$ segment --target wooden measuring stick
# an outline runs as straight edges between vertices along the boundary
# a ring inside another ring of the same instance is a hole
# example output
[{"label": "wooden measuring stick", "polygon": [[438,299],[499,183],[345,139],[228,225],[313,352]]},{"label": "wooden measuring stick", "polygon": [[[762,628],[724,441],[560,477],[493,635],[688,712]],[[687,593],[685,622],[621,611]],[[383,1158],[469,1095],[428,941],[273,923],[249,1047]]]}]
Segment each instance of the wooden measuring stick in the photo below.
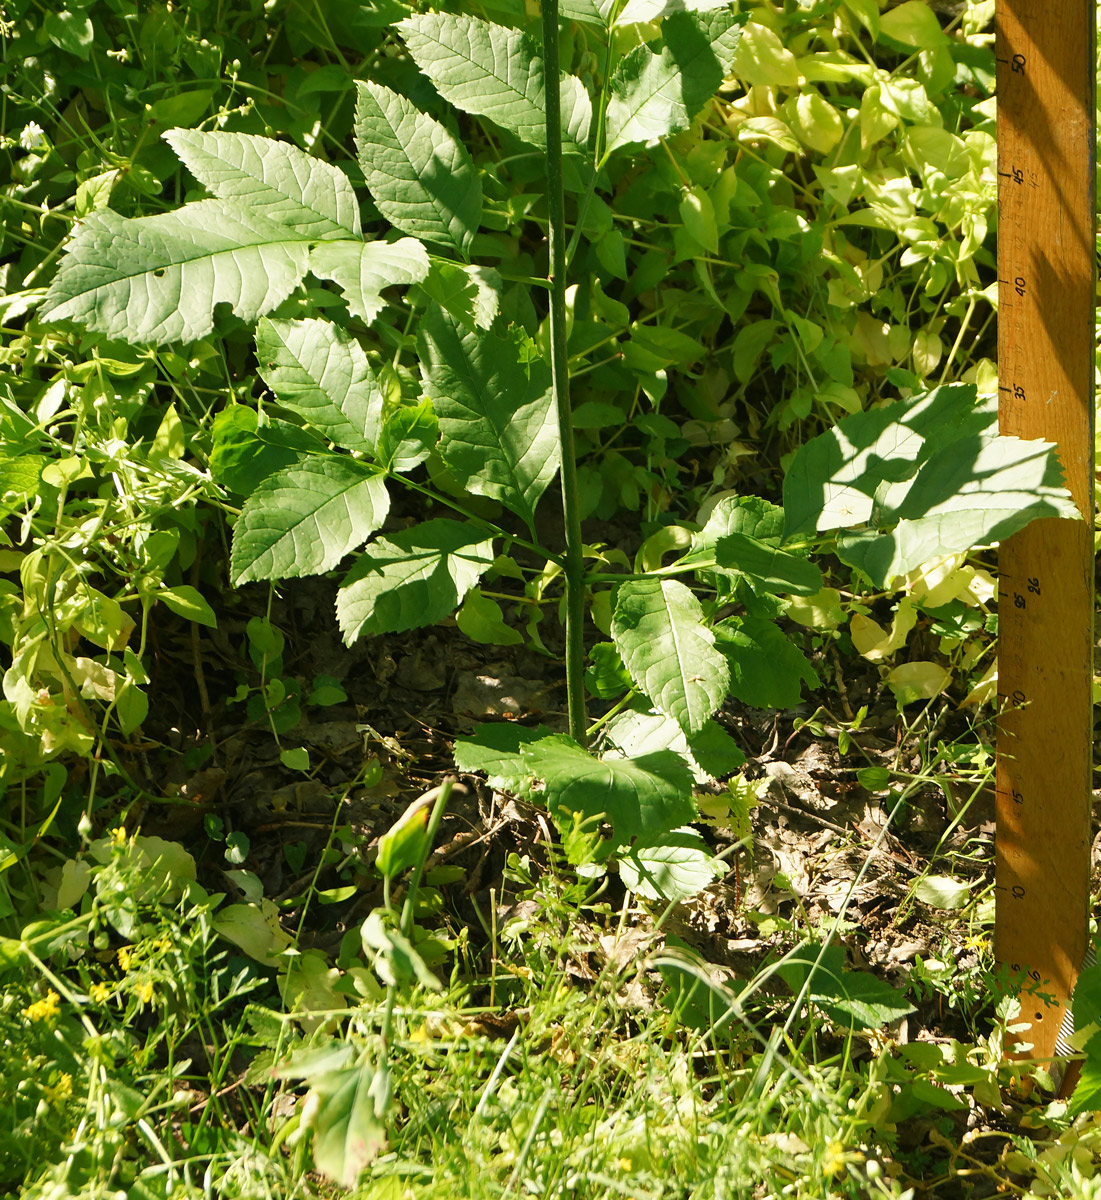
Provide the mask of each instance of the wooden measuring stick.
[{"label": "wooden measuring stick", "polygon": [[1095,0],[997,0],[996,21],[999,226],[998,231],[1000,432],[1057,443],[1067,485],[1086,520],[1041,520],[1004,542],[999,554],[999,694],[1002,711],[998,727],[995,950],[998,961],[1023,978],[1020,1021],[1032,1026],[1018,1036],[1029,1057],[1051,1058],[1087,945],[1092,764],[1093,554],[1095,254],[1094,180]]}]

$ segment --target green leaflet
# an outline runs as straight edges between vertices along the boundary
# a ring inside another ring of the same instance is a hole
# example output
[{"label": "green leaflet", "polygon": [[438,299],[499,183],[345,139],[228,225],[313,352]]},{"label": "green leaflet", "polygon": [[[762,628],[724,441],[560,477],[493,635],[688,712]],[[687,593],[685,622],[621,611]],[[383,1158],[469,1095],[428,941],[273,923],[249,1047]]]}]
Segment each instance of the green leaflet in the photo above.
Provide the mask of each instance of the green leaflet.
[{"label": "green leaflet", "polygon": [[259,373],[283,406],[301,414],[313,428],[338,445],[350,450],[374,450],[382,414],[383,398],[362,346],[334,323],[315,319],[293,320],[263,318],[257,326],[256,339]]},{"label": "green leaflet", "polygon": [[659,751],[632,759],[597,759],[565,735],[553,735],[532,743],[523,749],[524,762],[532,773],[531,795],[542,798],[560,826],[569,826],[568,813],[576,813],[584,817],[602,816],[614,826],[611,849],[629,845],[636,838],[649,839],[686,823],[695,817],[691,774],[684,760],[671,751]]},{"label": "green leaflet", "polygon": [[991,398],[977,398],[973,384],[940,387],[924,395],[846,418],[833,429],[803,445],[793,458],[783,485],[788,535],[864,524],[869,527],[838,539],[838,554],[880,586],[931,559],[1003,540],[1037,517],[1077,517],[1077,511],[1065,487],[1053,444],[999,436],[992,430],[997,413]]},{"label": "green leaflet", "polygon": [[500,293],[503,285],[500,275],[495,269],[476,265],[464,265],[432,257],[430,272],[420,285],[423,292],[449,313],[458,324],[490,330],[498,312]]},{"label": "green leaflet", "polygon": [[389,510],[389,498],[381,473],[349,457],[312,457],[265,479],[251,494],[234,529],[230,576],[235,585],[252,580],[307,576],[329,570],[381,526]]},{"label": "green leaflet", "polygon": [[347,645],[361,635],[400,631],[426,626],[450,614],[493,561],[492,540],[476,527],[445,518],[436,518],[391,536],[377,538],[352,568],[336,599],[338,621]]},{"label": "green leaflet", "polygon": [[[531,145],[546,147],[546,121],[543,62],[532,39],[518,30],[490,23],[470,15],[432,13],[414,15],[397,24],[412,57],[444,98],[465,112],[486,117]],[[591,101],[580,79],[566,75],[561,80],[563,138],[581,148],[586,145],[591,121]]]},{"label": "green leaflet", "polygon": [[516,343],[482,330],[459,327],[451,315],[433,304],[421,324],[420,345],[425,388],[432,401],[440,425],[441,439],[440,451],[462,486],[500,501],[532,527],[536,504],[558,469],[556,427],[548,368],[540,357],[522,364]]},{"label": "green leaflet", "polygon": [[50,321],[71,320],[103,334],[135,343],[193,342],[213,331],[215,305],[226,302],[240,319],[253,322],[287,298],[307,274],[309,235],[278,224],[248,209],[216,198],[187,205],[175,212],[128,220],[107,209],[88,215],[79,225],[46,298],[41,314]]},{"label": "green leaflet", "polygon": [[670,579],[633,580],[620,585],[610,632],[633,682],[661,711],[674,720],[687,734],[697,733],[725,699],[730,676],[724,657],[714,646],[714,635],[703,622],[703,612],[698,600],[685,585]]},{"label": "green leaflet", "polygon": [[820,682],[811,664],[773,621],[757,617],[735,617],[714,627],[716,647],[726,658],[730,671],[729,694],[751,707],[766,709],[786,709],[795,707],[801,700],[801,686],[804,681],[811,687],[818,687]]},{"label": "green leaflet", "polygon": [[453,249],[466,258],[482,217],[482,193],[480,179],[471,156],[441,123],[416,108],[408,99],[377,83],[357,81],[358,98],[355,128],[357,152],[368,188],[381,214],[401,231]]},{"label": "green leaflet", "polygon": [[350,311],[368,324],[373,322],[385,305],[381,295],[383,289],[390,286],[405,286],[422,281],[430,270],[428,256],[421,243],[412,238],[404,238],[392,243],[377,241],[365,243],[349,241],[321,243],[311,251],[309,262],[310,270],[319,277],[334,280],[342,289]]},{"label": "green leaflet", "polygon": [[650,141],[688,127],[692,119],[712,97],[724,78],[725,56],[735,45],[745,18],[724,10],[699,17],[683,11],[668,17],[662,26],[664,36],[660,53],[656,54],[643,44],[625,56],[615,71],[606,115],[607,135],[606,154],[634,142]]},{"label": "green leaflet", "polygon": [[688,762],[697,783],[706,783],[728,776],[745,763],[745,757],[731,737],[713,720],[707,721],[698,733],[687,736],[677,723],[660,712],[629,708],[610,719],[605,729],[605,739],[629,758],[659,750],[672,750]]},{"label": "green leaflet", "polygon": [[350,181],[342,171],[291,144],[255,135],[176,129],[162,135],[194,176],[217,198],[238,204],[272,221],[314,239],[359,237],[359,205]]},{"label": "green leaflet", "polygon": [[377,441],[376,460],[385,470],[398,473],[407,472],[426,459],[438,441],[439,433],[438,423],[430,401],[423,399],[416,404],[403,406],[387,413]]}]

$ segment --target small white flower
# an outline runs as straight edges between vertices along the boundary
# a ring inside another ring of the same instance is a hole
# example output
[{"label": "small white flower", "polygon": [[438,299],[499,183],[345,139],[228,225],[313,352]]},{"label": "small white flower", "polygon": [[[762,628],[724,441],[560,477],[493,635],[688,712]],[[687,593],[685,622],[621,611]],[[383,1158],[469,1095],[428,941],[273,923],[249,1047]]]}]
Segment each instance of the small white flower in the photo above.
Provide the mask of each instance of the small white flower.
[{"label": "small white flower", "polygon": [[19,144],[25,151],[32,152],[42,149],[47,145],[44,131],[37,122],[31,121],[24,128],[19,137]]}]

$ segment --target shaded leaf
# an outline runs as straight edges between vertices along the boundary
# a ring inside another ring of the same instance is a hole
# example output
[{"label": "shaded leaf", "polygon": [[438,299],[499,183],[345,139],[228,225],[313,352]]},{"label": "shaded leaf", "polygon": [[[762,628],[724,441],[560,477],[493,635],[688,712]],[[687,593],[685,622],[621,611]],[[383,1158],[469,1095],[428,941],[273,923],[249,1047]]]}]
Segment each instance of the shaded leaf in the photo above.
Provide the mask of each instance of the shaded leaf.
[{"label": "shaded leaf", "polygon": [[833,943],[823,950],[820,943],[806,942],[777,965],[777,971],[794,993],[799,994],[809,979],[806,998],[824,1011],[839,1024],[858,1028],[877,1029],[899,1019],[914,1010],[904,994],[870,973],[845,970],[843,949]]},{"label": "shaded leaf", "polygon": [[772,621],[761,618],[733,618],[714,627],[716,647],[726,658],[730,673],[729,693],[744,703],[757,708],[792,708],[800,703],[802,681],[813,687],[819,686],[820,681],[809,661]]},{"label": "shaded leaf", "polygon": [[452,613],[465,595],[493,561],[492,539],[487,539],[482,529],[445,518],[436,518],[394,535],[376,539],[353,567],[337,596],[337,617],[347,645],[363,634],[375,634],[424,627]]}]

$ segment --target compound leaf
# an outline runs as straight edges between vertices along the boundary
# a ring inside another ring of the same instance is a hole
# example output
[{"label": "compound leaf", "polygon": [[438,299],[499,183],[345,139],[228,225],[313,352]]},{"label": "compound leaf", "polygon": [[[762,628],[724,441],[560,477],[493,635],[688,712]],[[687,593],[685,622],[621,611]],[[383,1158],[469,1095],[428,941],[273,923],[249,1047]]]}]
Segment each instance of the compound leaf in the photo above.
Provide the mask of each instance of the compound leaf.
[{"label": "compound leaf", "polygon": [[313,239],[359,237],[359,207],[350,181],[342,171],[291,144],[256,135],[240,133],[175,129],[162,135],[193,175],[219,199],[230,201]]},{"label": "compound leaf", "polygon": [[663,712],[689,734],[697,733],[726,697],[730,673],[723,656],[715,647],[713,633],[703,622],[703,612],[698,600],[685,585],[670,579],[643,579],[620,584],[611,630],[613,640],[635,685]]},{"label": "compound leaf", "polygon": [[189,204],[174,212],[128,220],[107,209],[87,215],[80,223],[46,297],[43,315],[52,320],[71,320],[93,330],[134,343],[193,342],[214,330],[214,306],[225,302],[240,319],[252,322],[282,302],[301,282],[307,270],[310,235],[272,221],[255,211],[223,200],[213,199]]},{"label": "compound leaf", "polygon": [[349,457],[315,456],[266,478],[251,494],[234,529],[230,576],[235,585],[252,580],[307,576],[329,570],[381,526],[389,510],[389,498],[381,473]]},{"label": "compound leaf", "polygon": [[351,450],[373,450],[377,440],[384,399],[361,345],[335,323],[316,319],[292,320],[263,318],[257,327],[256,342],[260,375],[283,406],[301,414],[312,426],[332,442]]},{"label": "compound leaf", "polygon": [[481,221],[482,191],[477,170],[469,153],[440,122],[417,109],[409,100],[380,84],[357,81],[358,98],[355,132],[358,155],[369,191],[383,216],[404,232],[453,249],[465,258]]},{"label": "compound leaf", "polygon": [[540,357],[522,363],[516,343],[476,328],[462,328],[448,312],[433,304],[422,322],[420,344],[425,386],[439,421],[441,436],[440,450],[459,483],[473,492],[497,499],[532,527],[535,506],[557,470],[559,461],[549,369]]},{"label": "compound leaf", "polygon": [[486,539],[482,530],[453,520],[438,517],[388,537],[377,538],[353,567],[337,596],[337,617],[347,645],[363,634],[394,632],[426,626],[450,614],[493,561],[492,539]]}]

